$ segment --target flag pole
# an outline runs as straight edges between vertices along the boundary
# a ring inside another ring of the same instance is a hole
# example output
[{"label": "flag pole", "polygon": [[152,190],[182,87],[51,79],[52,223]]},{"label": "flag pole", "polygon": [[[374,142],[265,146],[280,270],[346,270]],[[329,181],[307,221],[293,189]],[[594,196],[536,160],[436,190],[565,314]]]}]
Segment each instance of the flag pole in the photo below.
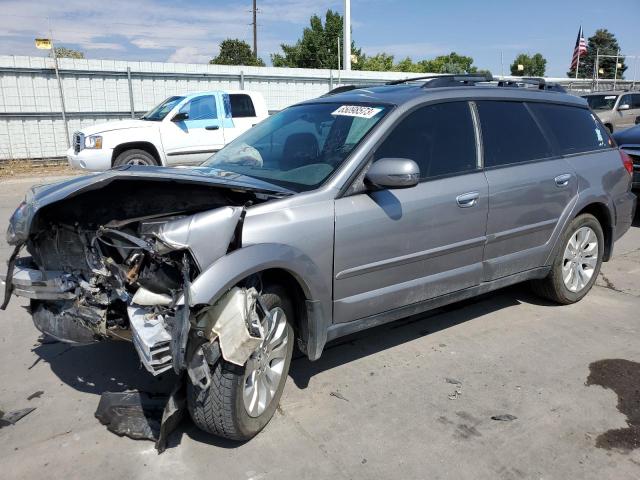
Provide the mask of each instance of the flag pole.
[{"label": "flag pole", "polygon": [[578,74],[580,62],[580,50],[578,50],[578,55],[575,74],[575,78],[577,81],[578,77]]}]

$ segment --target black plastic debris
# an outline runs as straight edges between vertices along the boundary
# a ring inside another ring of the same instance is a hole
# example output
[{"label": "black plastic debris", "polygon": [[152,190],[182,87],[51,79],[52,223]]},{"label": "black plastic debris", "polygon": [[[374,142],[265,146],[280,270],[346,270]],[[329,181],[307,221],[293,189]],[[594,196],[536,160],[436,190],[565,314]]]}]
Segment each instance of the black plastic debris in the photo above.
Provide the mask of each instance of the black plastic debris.
[{"label": "black plastic debris", "polygon": [[349,400],[340,393],[336,391],[332,391],[331,393],[330,391],[330,396],[336,397],[337,398],[348,402]]},{"label": "black plastic debris", "polygon": [[501,415],[496,415],[491,417],[492,420],[499,421],[512,421],[517,419],[517,417],[513,415],[509,414],[499,414]]},{"label": "black plastic debris", "polygon": [[37,391],[28,396],[27,399],[29,401],[35,398],[40,398],[45,392],[41,390],[40,390],[38,391]]},{"label": "black plastic debris", "polygon": [[20,420],[27,415],[35,410],[35,407],[28,408],[7,412],[0,411],[0,428],[11,425],[14,425]]},{"label": "black plastic debris", "polygon": [[143,439],[156,441],[159,437],[162,413],[167,402],[167,396],[152,396],[146,392],[130,391],[123,392],[103,392],[95,416],[107,429],[120,436],[125,436],[138,440]]},{"label": "black plastic debris", "polygon": [[182,381],[179,381],[169,396],[163,395],[153,395],[146,392],[133,391],[117,392],[103,392],[98,407],[95,413],[96,418],[112,432],[120,436],[125,436],[137,440],[148,440],[156,442],[156,448],[160,454],[166,449],[167,440],[169,435],[178,425],[182,419],[186,403],[186,399]]}]

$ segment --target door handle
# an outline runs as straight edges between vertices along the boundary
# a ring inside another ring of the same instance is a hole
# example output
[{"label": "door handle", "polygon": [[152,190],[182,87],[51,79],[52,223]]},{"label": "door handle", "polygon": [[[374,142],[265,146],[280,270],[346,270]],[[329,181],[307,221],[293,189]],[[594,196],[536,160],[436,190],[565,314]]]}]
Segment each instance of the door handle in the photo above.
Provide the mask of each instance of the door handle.
[{"label": "door handle", "polygon": [[476,204],[479,197],[479,192],[471,192],[463,194],[456,196],[456,201],[459,207],[463,208],[467,208],[472,207]]},{"label": "door handle", "polygon": [[211,126],[206,126],[205,129],[208,130],[218,130],[220,127],[217,125],[209,125]]},{"label": "door handle", "polygon": [[554,181],[558,187],[564,187],[568,186],[570,180],[572,175],[570,174],[563,174],[555,177]]}]

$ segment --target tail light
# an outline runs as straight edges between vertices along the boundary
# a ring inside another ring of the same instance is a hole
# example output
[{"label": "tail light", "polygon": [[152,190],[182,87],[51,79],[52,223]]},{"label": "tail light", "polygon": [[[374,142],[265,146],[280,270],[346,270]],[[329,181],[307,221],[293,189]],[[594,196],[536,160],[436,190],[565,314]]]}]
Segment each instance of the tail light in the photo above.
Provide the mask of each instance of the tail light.
[{"label": "tail light", "polygon": [[620,149],[620,154],[622,162],[625,168],[630,175],[634,174],[633,173],[633,162],[631,158],[628,154],[621,150]]}]

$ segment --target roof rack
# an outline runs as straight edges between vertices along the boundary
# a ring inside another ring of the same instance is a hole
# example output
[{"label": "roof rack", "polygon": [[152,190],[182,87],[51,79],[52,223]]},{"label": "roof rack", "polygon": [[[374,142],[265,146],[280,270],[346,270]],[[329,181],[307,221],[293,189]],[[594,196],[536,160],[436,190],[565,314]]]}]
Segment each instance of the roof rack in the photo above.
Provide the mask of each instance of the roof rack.
[{"label": "roof rack", "polygon": [[566,89],[561,85],[557,83],[552,83],[546,82],[545,78],[535,77],[523,77],[518,79],[500,80],[498,82],[498,87],[521,87],[522,84],[527,85],[532,85],[537,86],[539,90],[555,91],[557,92],[566,93]]},{"label": "roof rack", "polygon": [[429,80],[423,84],[423,88],[432,88],[449,86],[470,85],[474,85],[479,82],[490,82],[494,80],[491,74],[445,74],[433,75],[428,75],[404,79],[387,82],[386,85],[395,85],[422,80]]}]

